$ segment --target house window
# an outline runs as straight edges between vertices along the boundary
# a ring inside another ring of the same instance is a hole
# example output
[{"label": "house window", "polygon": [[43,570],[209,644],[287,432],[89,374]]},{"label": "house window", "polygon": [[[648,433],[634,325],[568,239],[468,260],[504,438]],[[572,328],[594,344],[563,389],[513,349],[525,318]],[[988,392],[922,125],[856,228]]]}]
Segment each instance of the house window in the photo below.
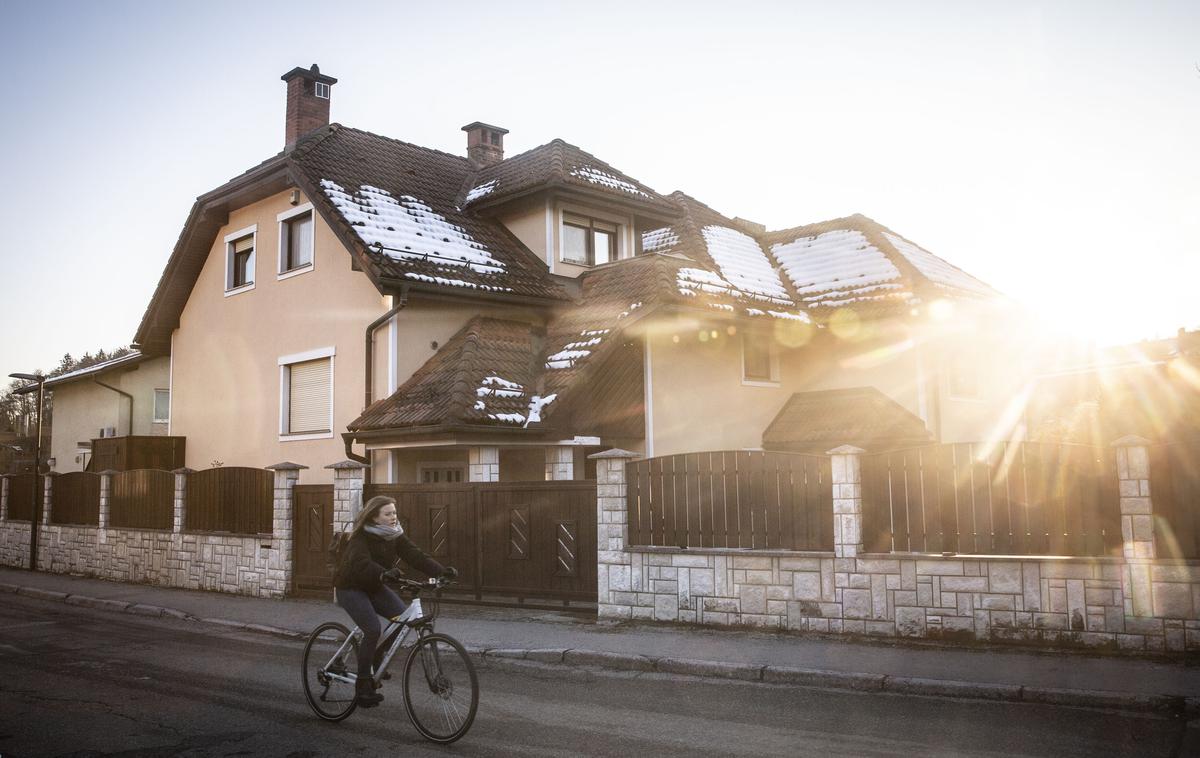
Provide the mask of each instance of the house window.
[{"label": "house window", "polygon": [[226,252],[226,290],[227,294],[246,288],[251,288],[254,283],[256,226],[225,236]]},{"label": "house window", "polygon": [[764,332],[747,330],[742,332],[743,372],[743,382],[778,382],[778,366],[777,355],[770,332]]},{"label": "house window", "polygon": [[280,359],[281,373],[281,438],[312,437],[332,437],[333,417],[333,349],[325,349],[295,356],[288,356]]},{"label": "house window", "polygon": [[315,82],[314,91],[316,98],[329,99],[330,95],[330,85],[327,83],[319,82]]},{"label": "house window", "polygon": [[465,469],[460,466],[443,466],[422,464],[419,468],[421,483],[461,483],[465,477]]},{"label": "house window", "polygon": [[593,266],[616,260],[619,225],[573,214],[563,213],[561,261],[568,263]]},{"label": "house window", "polygon": [[165,389],[154,389],[154,395],[153,418],[153,423],[168,423],[170,403],[169,390]]},{"label": "house window", "polygon": [[279,215],[280,239],[279,274],[285,274],[308,269],[313,264],[314,226],[312,204],[305,205]]}]

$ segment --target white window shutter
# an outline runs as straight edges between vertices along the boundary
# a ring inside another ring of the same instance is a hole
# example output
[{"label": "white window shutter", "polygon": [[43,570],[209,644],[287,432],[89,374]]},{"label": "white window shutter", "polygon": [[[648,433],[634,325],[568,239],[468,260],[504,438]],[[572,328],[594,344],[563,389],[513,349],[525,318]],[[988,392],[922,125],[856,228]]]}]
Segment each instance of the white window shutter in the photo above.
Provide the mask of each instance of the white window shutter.
[{"label": "white window shutter", "polygon": [[298,434],[330,431],[331,405],[331,358],[320,359],[293,364],[289,367],[290,383],[288,434]]}]

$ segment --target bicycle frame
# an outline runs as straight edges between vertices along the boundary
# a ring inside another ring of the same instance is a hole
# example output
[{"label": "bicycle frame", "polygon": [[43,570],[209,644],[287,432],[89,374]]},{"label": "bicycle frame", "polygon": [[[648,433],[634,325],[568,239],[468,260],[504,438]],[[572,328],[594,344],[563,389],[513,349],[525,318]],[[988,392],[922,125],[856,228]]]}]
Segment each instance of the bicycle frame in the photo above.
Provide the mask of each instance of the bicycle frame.
[{"label": "bicycle frame", "polygon": [[[390,619],[386,627],[381,631],[380,639],[385,639],[399,628],[403,627],[387,650],[373,676],[374,683],[378,685],[396,653],[401,648],[411,632],[418,627],[413,623],[424,615],[419,596],[416,596],[403,613]],[[360,628],[355,626],[346,640],[330,658],[323,668],[329,679],[354,684],[357,680],[357,672],[348,672],[344,675],[330,672],[332,665],[344,656],[351,644],[361,639],[363,634]]]}]

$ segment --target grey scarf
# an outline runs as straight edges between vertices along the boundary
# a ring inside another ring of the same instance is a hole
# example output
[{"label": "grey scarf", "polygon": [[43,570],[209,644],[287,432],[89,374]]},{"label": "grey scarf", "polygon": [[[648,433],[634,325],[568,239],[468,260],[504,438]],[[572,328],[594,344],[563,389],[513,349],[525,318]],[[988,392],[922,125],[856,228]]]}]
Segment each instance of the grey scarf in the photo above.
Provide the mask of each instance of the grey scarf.
[{"label": "grey scarf", "polygon": [[403,529],[399,525],[392,527],[374,523],[370,523],[363,526],[363,530],[370,534],[383,539],[389,542],[394,540],[403,534]]}]

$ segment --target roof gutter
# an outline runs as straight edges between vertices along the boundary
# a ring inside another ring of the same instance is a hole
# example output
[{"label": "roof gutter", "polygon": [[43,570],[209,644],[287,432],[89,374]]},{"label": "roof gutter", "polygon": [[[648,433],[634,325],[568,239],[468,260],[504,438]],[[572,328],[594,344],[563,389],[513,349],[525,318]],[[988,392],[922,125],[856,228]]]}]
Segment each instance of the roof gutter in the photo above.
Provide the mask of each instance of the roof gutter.
[{"label": "roof gutter", "polygon": [[[408,284],[401,287],[398,303],[366,327],[364,338],[365,355],[364,378],[364,410],[371,405],[372,400],[373,370],[373,346],[374,334],[378,328],[385,324],[406,307],[408,302]],[[354,452],[351,448],[356,436],[352,433],[348,432],[343,434],[345,453],[348,458],[368,466],[372,465],[370,459],[366,456]]]},{"label": "roof gutter", "polygon": [[117,393],[128,399],[129,405],[129,426],[128,435],[132,437],[133,425],[133,415],[134,399],[132,395],[128,393],[99,381],[99,380],[93,377],[93,382],[99,386]]}]

